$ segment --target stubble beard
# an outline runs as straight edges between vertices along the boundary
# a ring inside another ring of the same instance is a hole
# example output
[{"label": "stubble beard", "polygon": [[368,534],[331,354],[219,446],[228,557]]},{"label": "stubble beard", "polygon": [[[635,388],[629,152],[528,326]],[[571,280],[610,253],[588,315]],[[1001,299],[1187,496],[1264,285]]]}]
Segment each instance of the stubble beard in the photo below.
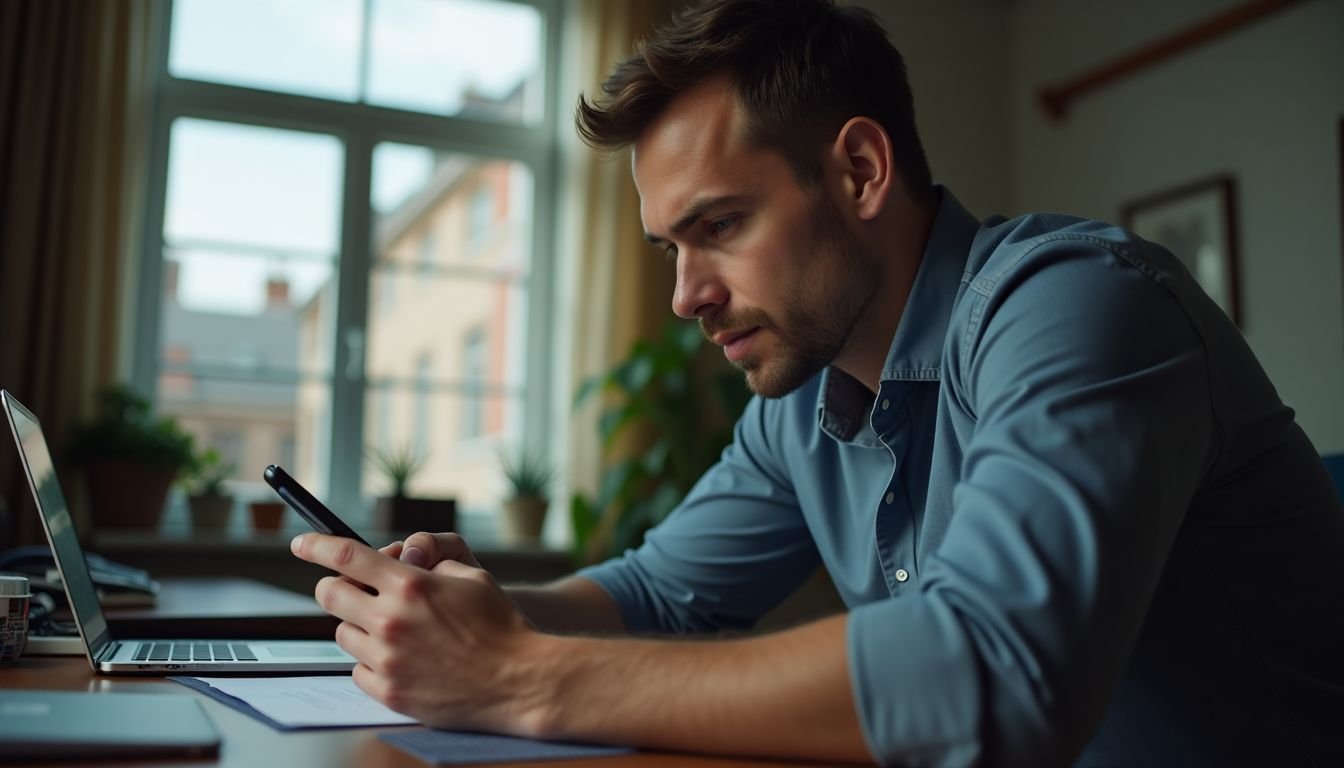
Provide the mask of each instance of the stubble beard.
[{"label": "stubble beard", "polygon": [[[795,391],[840,356],[849,342],[855,328],[870,306],[878,288],[880,271],[875,260],[846,228],[838,212],[828,201],[818,200],[814,205],[818,222],[812,238],[811,249],[815,258],[826,262],[806,284],[799,284],[786,299],[781,320],[776,321],[763,310],[753,308],[732,316],[715,318],[713,326],[725,328],[757,327],[773,332],[778,340],[776,356],[767,362],[757,355],[749,355],[732,363],[744,372],[747,388],[764,398],[781,398]],[[703,317],[700,322],[702,332],[711,335]]]}]

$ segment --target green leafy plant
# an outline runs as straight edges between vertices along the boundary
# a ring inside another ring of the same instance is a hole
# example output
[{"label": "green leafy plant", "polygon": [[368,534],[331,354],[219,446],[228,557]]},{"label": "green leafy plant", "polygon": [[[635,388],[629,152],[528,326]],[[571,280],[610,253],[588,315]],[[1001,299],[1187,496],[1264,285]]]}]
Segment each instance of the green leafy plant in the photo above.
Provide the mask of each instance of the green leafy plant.
[{"label": "green leafy plant", "polygon": [[223,484],[234,474],[236,464],[224,462],[216,449],[209,448],[194,455],[192,462],[186,469],[180,481],[184,491],[189,495],[198,497],[225,496]]},{"label": "green leafy plant", "polygon": [[192,466],[195,455],[193,438],[172,417],[159,417],[154,414],[149,400],[127,385],[117,384],[99,390],[97,415],[92,422],[74,427],[70,437],[69,448],[71,461],[78,464],[89,464],[100,459],[115,458],[135,461],[176,474]]},{"label": "green leafy plant", "polygon": [[555,472],[540,454],[523,450],[515,457],[500,454],[501,468],[509,485],[511,498],[546,498],[550,484]]},{"label": "green leafy plant", "polygon": [[369,447],[367,453],[377,469],[388,481],[391,487],[391,497],[406,498],[408,484],[424,465],[425,459],[419,456],[410,445],[395,449],[383,449],[376,447]]},{"label": "green leafy plant", "polygon": [[571,515],[575,536],[575,558],[581,562],[594,562],[640,544],[646,531],[666,517],[717,458],[731,440],[732,426],[751,397],[740,373],[712,353],[695,323],[670,323],[658,338],[636,340],[626,357],[607,372],[584,381],[575,397],[576,408],[600,392],[607,394],[607,406],[598,419],[604,454],[611,458],[621,437],[639,438],[643,450],[607,464],[595,500],[576,493],[571,500]]}]

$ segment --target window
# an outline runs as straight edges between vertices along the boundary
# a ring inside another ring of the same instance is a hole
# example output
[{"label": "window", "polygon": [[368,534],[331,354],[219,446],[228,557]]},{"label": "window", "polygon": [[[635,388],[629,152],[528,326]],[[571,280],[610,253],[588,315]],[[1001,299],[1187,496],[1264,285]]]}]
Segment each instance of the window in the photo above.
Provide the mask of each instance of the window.
[{"label": "window", "polygon": [[469,329],[463,340],[462,355],[463,380],[466,385],[460,431],[460,439],[470,440],[481,436],[484,432],[485,413],[484,384],[487,379],[486,357],[488,353],[486,345],[486,333],[483,326]]},{"label": "window", "polygon": [[[560,2],[543,0],[175,0],[163,6],[171,36],[161,66],[150,199],[162,200],[147,226],[148,276],[161,287],[141,300],[135,376],[139,386],[154,390],[160,411],[178,415],[204,446],[227,429],[245,437],[234,487],[244,499],[270,497],[255,463],[288,462],[293,473],[356,523],[370,520],[369,490],[381,486],[364,446],[424,448],[416,490],[457,498],[462,515],[492,514],[501,482],[494,450],[466,461],[444,449],[456,434],[509,442],[545,432],[547,393],[526,383],[548,381],[548,339],[550,189],[556,162],[555,98]],[[185,513],[171,511],[165,525],[185,525]]]},{"label": "window", "polygon": [[487,183],[482,183],[477,187],[472,196],[470,210],[469,248],[473,253],[481,251],[487,244],[495,222],[495,204],[493,190]]}]

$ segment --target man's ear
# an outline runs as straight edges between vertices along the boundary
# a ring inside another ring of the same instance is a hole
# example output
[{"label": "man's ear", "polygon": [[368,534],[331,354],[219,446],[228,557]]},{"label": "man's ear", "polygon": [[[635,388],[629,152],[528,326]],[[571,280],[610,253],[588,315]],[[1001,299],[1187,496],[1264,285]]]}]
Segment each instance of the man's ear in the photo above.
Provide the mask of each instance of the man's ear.
[{"label": "man's ear", "polygon": [[896,182],[892,148],[890,139],[884,129],[872,118],[856,117],[851,119],[839,130],[832,148],[832,157],[836,161],[843,176],[844,194],[857,217],[862,220],[872,220],[883,210]]}]

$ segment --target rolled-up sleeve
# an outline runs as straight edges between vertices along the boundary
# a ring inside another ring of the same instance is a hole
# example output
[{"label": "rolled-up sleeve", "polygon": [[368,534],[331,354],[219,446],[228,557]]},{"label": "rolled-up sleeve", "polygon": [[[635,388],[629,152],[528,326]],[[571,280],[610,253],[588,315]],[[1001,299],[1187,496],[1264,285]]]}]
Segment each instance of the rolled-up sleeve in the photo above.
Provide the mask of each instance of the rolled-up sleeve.
[{"label": "rolled-up sleeve", "polygon": [[1102,717],[1131,651],[1185,511],[1216,450],[1206,355],[1200,332],[1160,277],[1130,264],[1121,252],[1066,240],[1044,245],[995,281],[971,285],[964,321],[948,339],[944,385],[971,421],[945,538],[921,559],[917,592],[853,609],[846,627],[851,679],[862,727],[872,754],[883,762],[916,765],[1046,765],[1069,761],[1081,750]]},{"label": "rolled-up sleeve", "polygon": [[619,558],[580,571],[578,575],[597,582],[615,600],[631,633],[688,633],[749,628],[762,615],[787,597],[821,562],[768,429],[771,405],[754,397],[735,427],[734,441],[668,518],[648,533],[643,544]]}]

